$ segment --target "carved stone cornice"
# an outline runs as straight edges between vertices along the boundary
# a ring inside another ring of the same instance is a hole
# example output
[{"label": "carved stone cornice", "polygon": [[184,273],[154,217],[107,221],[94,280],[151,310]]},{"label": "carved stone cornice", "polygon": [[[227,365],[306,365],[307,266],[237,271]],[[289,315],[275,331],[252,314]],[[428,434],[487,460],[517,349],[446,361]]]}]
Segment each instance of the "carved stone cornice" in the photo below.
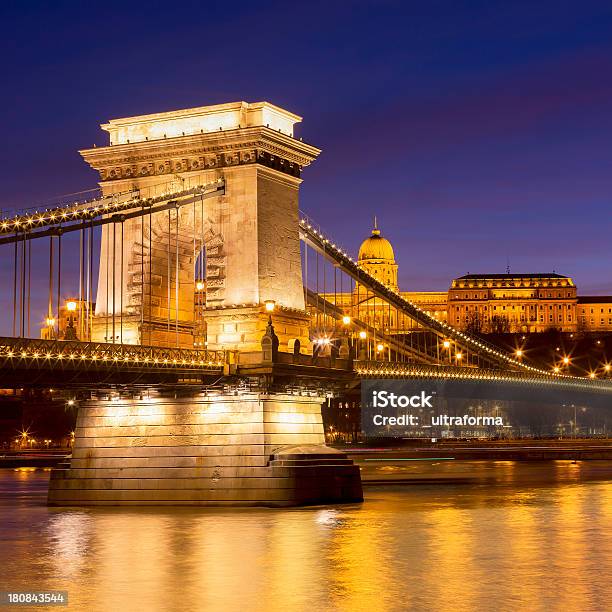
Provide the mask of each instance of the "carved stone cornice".
[{"label": "carved stone cornice", "polygon": [[319,154],[320,150],[297,139],[266,127],[258,126],[217,132],[207,132],[157,140],[93,148],[80,151],[85,161],[100,172],[101,181],[145,177],[213,169],[257,163],[298,178],[302,168],[312,162]]}]

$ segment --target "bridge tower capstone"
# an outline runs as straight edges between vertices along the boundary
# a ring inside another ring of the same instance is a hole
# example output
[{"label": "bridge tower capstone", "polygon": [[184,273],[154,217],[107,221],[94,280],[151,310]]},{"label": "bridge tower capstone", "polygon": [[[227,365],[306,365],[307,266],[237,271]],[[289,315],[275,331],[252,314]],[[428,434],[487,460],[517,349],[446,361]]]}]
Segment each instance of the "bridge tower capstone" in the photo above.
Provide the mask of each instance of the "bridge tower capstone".
[{"label": "bridge tower capstone", "polygon": [[320,150],[294,137],[293,128],[302,118],[267,102],[239,102],[111,120],[100,126],[110,134],[110,145],[80,151],[86,162],[99,172],[101,189],[106,196],[137,189],[143,198],[222,180],[225,186],[224,194],[171,210],[110,224],[103,228],[93,339],[99,341],[192,347],[194,343],[195,262],[203,249],[206,265],[204,321],[209,349],[259,351],[267,323],[266,302],[275,301],[274,323],[282,351],[298,342],[303,353],[310,349],[302,283],[298,222],[298,195],[302,169],[316,158]]}]

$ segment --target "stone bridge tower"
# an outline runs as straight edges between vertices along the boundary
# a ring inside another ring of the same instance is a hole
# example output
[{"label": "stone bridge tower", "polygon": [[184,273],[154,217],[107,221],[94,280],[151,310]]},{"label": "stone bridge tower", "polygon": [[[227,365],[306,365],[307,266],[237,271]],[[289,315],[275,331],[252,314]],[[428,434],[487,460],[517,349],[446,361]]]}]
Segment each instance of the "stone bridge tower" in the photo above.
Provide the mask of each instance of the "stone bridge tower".
[{"label": "stone bridge tower", "polygon": [[206,287],[205,320],[209,348],[248,351],[259,351],[267,319],[264,302],[275,300],[274,324],[283,351],[298,338],[303,351],[308,351],[308,320],[305,310],[298,229],[298,192],[302,168],[314,160],[321,151],[293,137],[293,126],[302,118],[267,102],[251,103],[239,102],[112,120],[100,126],[110,134],[110,145],[81,151],[84,160],[100,173],[100,184],[105,196],[137,189],[144,198],[224,179],[225,194],[179,209],[103,226],[93,339],[99,341],[194,347],[195,260],[205,251]]}]

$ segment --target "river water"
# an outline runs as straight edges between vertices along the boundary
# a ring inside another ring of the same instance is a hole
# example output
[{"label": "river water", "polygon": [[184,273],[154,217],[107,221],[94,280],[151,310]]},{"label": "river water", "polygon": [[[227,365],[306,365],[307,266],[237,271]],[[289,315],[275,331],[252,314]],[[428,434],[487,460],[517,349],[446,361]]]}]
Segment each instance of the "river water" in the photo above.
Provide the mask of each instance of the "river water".
[{"label": "river water", "polygon": [[395,481],[406,477],[402,464],[365,465],[364,474],[384,484],[366,487],[364,504],[336,507],[275,510],[268,509],[48,508],[45,504],[48,470],[0,469],[0,590],[67,590],[70,610],[164,610],[281,610],[285,611],[354,610],[380,611],[393,610],[605,610],[612,599],[612,462],[457,462],[452,468],[433,461],[419,466],[419,473],[429,472],[433,479],[440,470],[472,476],[455,482],[448,476],[440,484],[424,479],[419,485]]}]

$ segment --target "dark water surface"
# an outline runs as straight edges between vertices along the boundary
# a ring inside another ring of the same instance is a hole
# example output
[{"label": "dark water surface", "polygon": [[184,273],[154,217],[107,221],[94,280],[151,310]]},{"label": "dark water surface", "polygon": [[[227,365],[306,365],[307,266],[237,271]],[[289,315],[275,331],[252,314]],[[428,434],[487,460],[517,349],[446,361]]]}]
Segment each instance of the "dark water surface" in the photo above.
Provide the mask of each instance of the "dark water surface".
[{"label": "dark water surface", "polygon": [[[238,510],[145,508],[49,508],[45,506],[48,470],[0,469],[0,590],[67,590],[71,610],[306,610],[455,610],[610,610],[612,571],[612,462],[455,462],[451,465],[431,461],[413,468],[399,463],[363,466],[366,477],[390,482],[366,488],[366,503],[351,506],[281,510],[259,509]],[[404,479],[411,470],[427,480],[443,474],[443,483],[399,484],[394,478]]]}]

